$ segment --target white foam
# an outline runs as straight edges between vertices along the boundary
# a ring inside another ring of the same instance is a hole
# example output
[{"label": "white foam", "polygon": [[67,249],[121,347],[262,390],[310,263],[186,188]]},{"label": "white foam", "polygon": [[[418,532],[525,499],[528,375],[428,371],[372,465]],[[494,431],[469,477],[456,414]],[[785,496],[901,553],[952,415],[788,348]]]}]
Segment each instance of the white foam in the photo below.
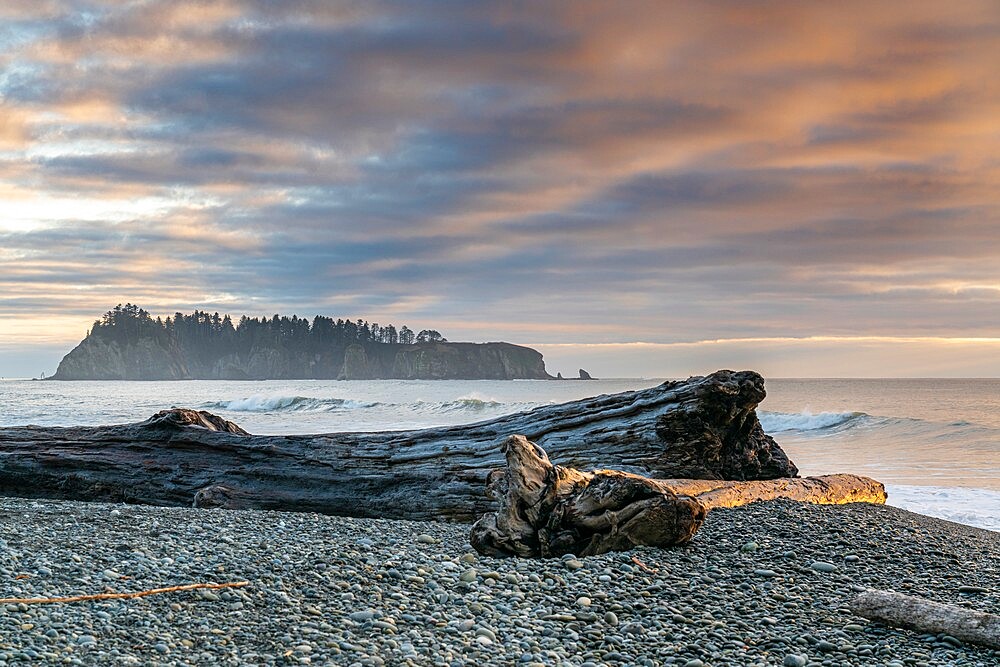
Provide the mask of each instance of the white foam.
[{"label": "white foam", "polygon": [[338,398],[317,398],[298,396],[276,395],[255,395],[250,397],[209,403],[202,407],[210,409],[214,408],[236,412],[258,412],[262,413],[286,411],[309,412],[327,412],[337,410],[372,407],[378,403]]},{"label": "white foam", "polygon": [[887,504],[896,507],[921,514],[994,531],[1000,531],[1000,491],[979,488],[896,485],[886,485],[888,496]]},{"label": "white foam", "polygon": [[788,413],[760,411],[758,415],[762,426],[766,432],[805,431],[824,430],[858,420],[868,416],[862,412],[827,412],[813,413],[809,410],[798,413]]},{"label": "white foam", "polygon": [[220,408],[232,411],[243,412],[266,412],[285,409],[297,403],[302,397],[297,396],[267,395],[255,395],[249,397],[218,402],[214,405]]}]

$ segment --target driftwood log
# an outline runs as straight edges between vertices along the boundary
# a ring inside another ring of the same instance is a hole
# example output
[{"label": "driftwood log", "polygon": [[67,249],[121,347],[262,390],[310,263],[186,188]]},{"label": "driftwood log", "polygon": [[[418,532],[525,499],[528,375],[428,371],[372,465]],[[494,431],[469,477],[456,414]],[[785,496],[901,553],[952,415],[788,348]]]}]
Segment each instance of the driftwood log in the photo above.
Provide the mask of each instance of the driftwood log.
[{"label": "driftwood log", "polygon": [[813,477],[738,482],[730,481],[679,479],[655,480],[657,484],[679,495],[686,495],[695,498],[707,509],[735,507],[755,502],[782,499],[819,504],[842,504],[860,502],[885,504],[887,496],[884,485],[876,480],[866,477],[850,474],[835,474]]},{"label": "driftwood log", "polygon": [[493,471],[487,476],[486,495],[500,502],[498,511],[483,515],[471,528],[470,541],[475,549],[486,556],[550,557],[570,553],[583,556],[628,549],[638,545],[667,547],[689,541],[704,521],[708,509],[743,505],[762,500],[788,499],[819,504],[841,504],[851,502],[885,503],[886,495],[883,484],[869,478],[847,475],[755,481],[659,480],[614,470],[586,472],[552,463],[543,448],[519,435],[511,436],[500,445],[508,466]]},{"label": "driftwood log", "polygon": [[954,605],[945,604],[888,591],[868,590],[858,595],[850,606],[852,613],[862,617],[895,627],[931,634],[944,633],[965,642],[978,644],[1000,650],[1000,615],[977,611]]},{"label": "driftwood log", "polygon": [[472,521],[491,507],[481,488],[488,472],[504,463],[498,445],[506,436],[517,432],[542,445],[564,465],[586,469],[596,464],[659,478],[699,478],[715,480],[763,480],[796,476],[797,469],[759,423],[754,409],[765,396],[763,377],[751,371],[719,371],[706,376],[670,382],[645,390],[602,396],[534,410],[466,426],[379,433],[339,433],[304,436],[253,436],[234,424],[209,413],[176,409],[161,412],[143,423],[98,427],[17,427],[0,429],[0,495],[139,503],[159,505],[275,509],[358,516],[427,520],[440,519]]},{"label": "driftwood log", "polygon": [[507,468],[490,473],[486,493],[501,502],[498,512],[485,514],[471,528],[470,543],[481,554],[496,556],[549,557],[571,553],[583,556],[630,549],[638,545],[665,547],[688,542],[705,521],[706,509],[690,497],[677,495],[647,478],[625,472],[600,470],[591,473],[552,464],[542,448],[519,435],[512,435],[500,446],[506,457]]}]

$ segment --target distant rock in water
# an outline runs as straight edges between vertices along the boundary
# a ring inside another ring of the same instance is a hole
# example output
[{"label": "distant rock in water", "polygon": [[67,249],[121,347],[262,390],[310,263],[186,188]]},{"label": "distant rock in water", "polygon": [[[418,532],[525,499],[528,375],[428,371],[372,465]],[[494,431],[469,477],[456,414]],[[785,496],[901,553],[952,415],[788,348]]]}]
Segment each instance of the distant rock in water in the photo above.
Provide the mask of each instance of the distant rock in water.
[{"label": "distant rock in water", "polygon": [[579,369],[579,379],[584,380],[590,380],[594,379],[587,371],[583,369]]},{"label": "distant rock in water", "polygon": [[480,344],[447,342],[438,332],[425,330],[416,335],[405,326],[397,333],[395,327],[317,317],[311,322],[297,317],[243,318],[235,326],[230,318],[201,312],[154,321],[147,312],[130,305],[113,309],[96,323],[85,339],[63,358],[52,380],[312,379],[498,379],[552,379],[546,371],[542,355],[534,349],[501,342]]}]

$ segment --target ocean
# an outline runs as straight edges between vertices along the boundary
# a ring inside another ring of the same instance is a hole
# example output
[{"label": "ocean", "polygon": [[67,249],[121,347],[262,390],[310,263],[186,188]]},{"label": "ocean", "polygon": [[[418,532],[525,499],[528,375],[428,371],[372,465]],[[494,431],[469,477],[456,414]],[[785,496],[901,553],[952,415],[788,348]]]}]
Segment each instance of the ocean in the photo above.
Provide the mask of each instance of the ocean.
[{"label": "ocean", "polygon": [[[768,396],[758,410],[764,429],[780,443],[804,475],[849,472],[873,477],[887,484],[890,505],[961,523],[1000,531],[1000,379],[768,379]],[[267,434],[389,430],[469,423],[515,412],[599,394],[651,387],[662,379],[614,379],[590,381],[301,381],[51,382],[9,379],[0,381],[0,425],[95,425],[140,421],[159,410],[175,406],[205,409],[235,422],[252,433]]]}]

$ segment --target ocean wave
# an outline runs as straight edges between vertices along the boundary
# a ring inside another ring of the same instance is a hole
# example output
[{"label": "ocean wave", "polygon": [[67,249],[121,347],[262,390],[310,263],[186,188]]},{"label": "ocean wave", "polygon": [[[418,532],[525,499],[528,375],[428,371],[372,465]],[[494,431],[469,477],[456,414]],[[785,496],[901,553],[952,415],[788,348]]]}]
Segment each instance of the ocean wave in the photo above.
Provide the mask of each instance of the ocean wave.
[{"label": "ocean wave", "polygon": [[1000,532],[1000,491],[976,488],[954,487],[936,487],[886,484],[888,497],[887,504],[921,514]]},{"label": "ocean wave", "polygon": [[764,430],[771,433],[793,431],[822,431],[835,429],[840,430],[852,426],[870,421],[871,416],[863,412],[827,412],[813,413],[809,410],[798,413],[785,413],[760,411],[758,416]]},{"label": "ocean wave", "polygon": [[199,407],[206,409],[217,409],[235,412],[327,412],[339,410],[367,408],[377,406],[378,402],[369,402],[337,398],[319,398],[299,396],[273,396],[258,395],[244,398],[206,403]]},{"label": "ocean wave", "polygon": [[473,395],[456,398],[454,400],[439,402],[419,402],[415,404],[416,411],[421,412],[441,413],[462,412],[478,412],[486,410],[502,408],[505,404],[490,398]]}]

